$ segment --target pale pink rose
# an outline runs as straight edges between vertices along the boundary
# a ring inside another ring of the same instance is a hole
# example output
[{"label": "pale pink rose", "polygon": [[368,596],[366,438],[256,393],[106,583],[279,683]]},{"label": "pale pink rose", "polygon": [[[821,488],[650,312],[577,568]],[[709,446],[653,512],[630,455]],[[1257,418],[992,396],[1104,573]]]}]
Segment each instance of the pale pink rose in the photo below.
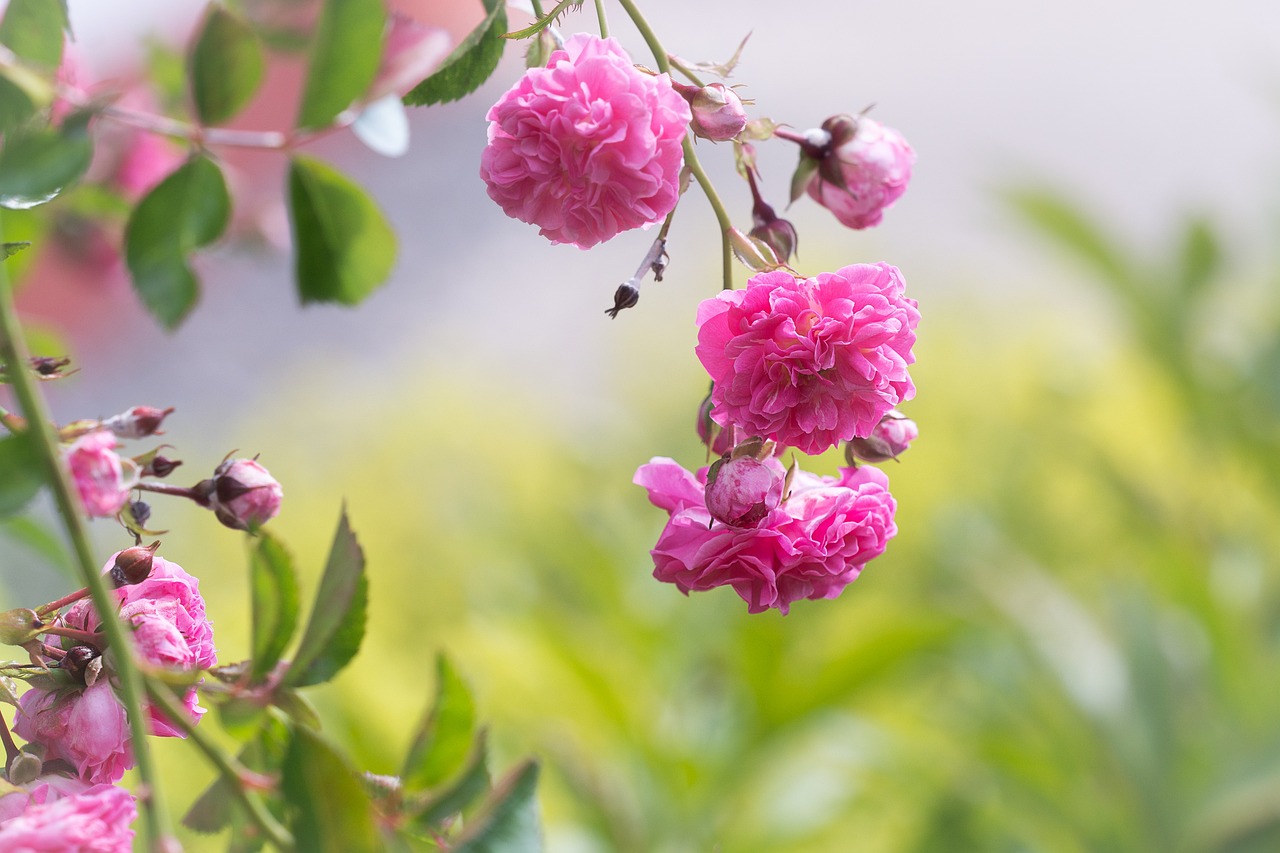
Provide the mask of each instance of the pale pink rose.
[{"label": "pale pink rose", "polygon": [[912,352],[919,315],[916,302],[904,296],[904,282],[897,268],[884,263],[855,265],[802,280],[782,270],[755,275],[744,290],[724,291],[699,305],[697,356],[714,381],[712,418],[723,426],[736,425],[742,434],[762,436],[814,455],[855,436],[868,436],[888,410],[914,396],[915,388],[906,368],[915,360]]},{"label": "pale pink rose", "polygon": [[31,805],[39,805],[50,804],[66,797],[83,793],[95,787],[77,778],[57,773],[45,773],[34,780],[20,786],[21,790],[0,797],[0,825],[19,816]]},{"label": "pale pink rose", "polygon": [[762,461],[750,456],[717,460],[708,470],[706,477],[705,504],[711,516],[722,523],[737,527],[755,527],[781,502],[786,472],[781,463],[773,456]]},{"label": "pale pink rose", "polygon": [[115,437],[109,430],[96,430],[82,436],[64,450],[64,456],[85,511],[91,517],[108,517],[117,514],[128,499],[135,477],[126,478],[121,458],[113,449],[118,445]]},{"label": "pale pink rose", "polygon": [[402,96],[432,74],[453,48],[453,41],[448,31],[442,28],[425,24],[407,15],[393,11],[388,17],[388,24],[380,67],[365,100],[372,102],[390,94]]},{"label": "pale pink rose", "polygon": [[283,496],[282,487],[256,459],[237,459],[224,462],[215,471],[211,504],[219,520],[225,525],[234,529],[256,529],[279,513]]},{"label": "pale pink rose", "polygon": [[61,759],[72,765],[83,780],[92,783],[115,783],[133,764],[130,733],[125,710],[117,698],[107,678],[100,678],[92,687],[54,691],[33,687],[20,698],[14,720],[13,730],[27,741],[43,744],[46,749],[46,760]]},{"label": "pale pink rose", "polygon": [[136,816],[135,798],[126,790],[109,784],[99,784],[79,792],[39,801],[33,796],[22,813],[0,823],[0,849],[10,853],[131,853],[134,833],[130,826]]},{"label": "pale pink rose", "polygon": [[679,90],[690,104],[692,117],[690,127],[697,136],[713,141],[727,141],[733,139],[745,128],[747,120],[742,100],[734,90],[720,83],[713,83],[702,87],[683,86]]},{"label": "pale pink rose", "polygon": [[656,458],[637,471],[634,481],[648,490],[651,502],[669,512],[670,518],[652,552],[657,580],[673,583],[683,592],[702,591],[725,585],[732,586],[754,614],[774,607],[785,614],[794,600],[833,598],[855,579],[868,561],[883,553],[888,540],[898,532],[893,519],[896,504],[888,490],[887,477],[876,468],[843,469],[839,480],[796,472],[790,496],[753,528],[732,527],[713,520],[702,499],[706,468],[693,475],[670,459]]},{"label": "pale pink rose", "polygon": [[911,443],[918,437],[919,433],[916,423],[895,409],[886,413],[869,437],[851,439],[848,446],[847,454],[868,462],[882,462],[894,459],[907,450]]},{"label": "pale pink rose", "polygon": [[509,216],[540,226],[540,233],[555,243],[571,243],[584,250],[628,230],[659,222],[674,208],[679,194],[679,176],[683,163],[682,142],[691,117],[689,106],[673,88],[667,74],[652,76],[637,70],[617,40],[577,34],[551,54],[545,68],[532,68],[489,110],[489,141],[482,155],[481,172],[489,195]]},{"label": "pale pink rose", "polygon": [[808,186],[808,193],[817,202],[830,210],[843,225],[857,229],[874,226],[882,220],[884,210],[903,194],[907,186],[916,155],[904,138],[895,130],[863,116],[853,120],[853,133],[845,141],[839,141],[824,158],[817,176]]}]

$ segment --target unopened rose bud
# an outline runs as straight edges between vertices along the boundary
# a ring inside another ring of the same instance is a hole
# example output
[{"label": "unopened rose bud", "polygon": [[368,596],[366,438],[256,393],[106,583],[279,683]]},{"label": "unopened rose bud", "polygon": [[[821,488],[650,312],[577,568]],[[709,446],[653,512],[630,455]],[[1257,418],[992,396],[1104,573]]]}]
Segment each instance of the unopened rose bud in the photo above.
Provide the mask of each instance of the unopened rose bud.
[{"label": "unopened rose bud", "polygon": [[145,463],[141,471],[141,476],[150,476],[158,478],[163,478],[169,475],[175,469],[183,464],[181,460],[171,460],[163,456],[158,455],[154,455]]},{"label": "unopened rose bud", "polygon": [[747,120],[742,101],[735,91],[720,83],[713,83],[702,87],[683,86],[678,89],[690,104],[692,115],[690,127],[696,135],[714,141],[728,141],[738,136],[746,125]]},{"label": "unopened rose bud", "polygon": [[157,541],[148,546],[136,546],[123,550],[116,555],[114,564],[109,574],[116,588],[140,583],[150,576],[154,561],[154,554],[160,543]]},{"label": "unopened rose bud", "polygon": [[896,410],[890,410],[875,427],[870,436],[852,439],[845,445],[846,460],[850,466],[856,465],[856,460],[875,463],[895,459],[904,452],[918,436],[918,428],[915,422]]},{"label": "unopened rose bud", "polygon": [[612,308],[605,310],[611,319],[615,319],[621,311],[633,307],[638,303],[640,294],[638,288],[631,282],[625,282],[616,289],[614,296],[614,304]]},{"label": "unopened rose bud", "polygon": [[773,456],[773,443],[756,440],[742,443],[727,457],[723,457],[711,466],[708,472],[705,498],[708,511],[717,520],[734,527],[755,527],[782,501],[786,473],[781,464]]},{"label": "unopened rose bud", "polygon": [[176,410],[172,407],[163,410],[148,406],[135,406],[124,412],[106,419],[102,422],[102,426],[109,430],[117,437],[123,439],[138,439],[160,434],[159,428],[167,416]]},{"label": "unopened rose bud", "polygon": [[251,530],[260,526],[278,514],[282,500],[282,488],[266,469],[254,459],[237,459],[223,462],[215,472],[212,485],[211,504],[219,520],[225,525],[234,529]]},{"label": "unopened rose bud", "polygon": [[736,228],[729,228],[728,235],[730,244],[736,258],[754,272],[765,272],[775,270],[781,265],[778,258],[771,247],[762,241],[748,236]]},{"label": "unopened rose bud", "polygon": [[40,619],[34,610],[27,608],[17,608],[0,613],[0,643],[8,645],[23,646],[37,637],[40,630],[45,627],[45,623]]},{"label": "unopened rose bud", "polygon": [[770,222],[757,222],[756,226],[749,232],[748,236],[768,246],[782,263],[787,263],[794,256],[798,243],[798,234],[793,224],[789,221],[775,216]]},{"label": "unopened rose bud", "polygon": [[[69,674],[75,681],[91,686],[90,676],[94,683],[101,668],[100,651],[88,645],[76,645],[71,648],[63,658],[60,665],[61,669]],[[91,667],[94,661],[98,661],[97,667]]]},{"label": "unopened rose bud", "polygon": [[7,769],[6,776],[9,783],[13,785],[24,785],[37,779],[43,771],[43,760],[41,756],[27,749],[28,744],[14,756]]},{"label": "unopened rose bud", "polygon": [[709,447],[710,453],[716,456],[723,456],[729,453],[734,445],[733,427],[723,427],[710,418],[712,406],[711,396],[709,394],[703,401],[699,408],[696,426],[698,436],[703,444]]},{"label": "unopened rose bud", "polygon": [[[905,192],[916,156],[911,147],[898,132],[864,116],[856,118],[846,115],[830,118],[822,126],[832,139],[817,165],[817,173],[806,184],[807,191],[814,200],[831,211],[842,224],[857,229],[874,226],[882,220],[883,210],[891,205]],[[801,157],[804,164],[807,154]]]}]

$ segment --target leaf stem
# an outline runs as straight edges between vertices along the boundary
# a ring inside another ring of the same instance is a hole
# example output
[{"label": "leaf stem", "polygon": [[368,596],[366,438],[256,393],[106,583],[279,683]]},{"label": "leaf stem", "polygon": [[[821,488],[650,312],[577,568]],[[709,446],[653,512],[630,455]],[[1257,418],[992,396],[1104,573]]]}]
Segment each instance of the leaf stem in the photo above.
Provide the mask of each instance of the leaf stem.
[{"label": "leaf stem", "polygon": [[275,846],[284,851],[295,849],[295,842],[288,830],[279,823],[259,798],[250,792],[245,785],[245,780],[252,772],[190,722],[185,710],[176,702],[169,688],[149,677],[145,679],[146,690],[153,703],[162,710],[167,720],[183,731],[189,740],[214,766],[251,819]]},{"label": "leaf stem", "polygon": [[609,31],[606,13],[603,2],[603,0],[595,0],[595,4],[599,25],[600,35],[603,40],[609,38]]},{"label": "leaf stem", "polygon": [[[11,384],[38,451],[45,464],[58,512],[76,557],[75,566],[89,590],[110,644],[114,647],[120,697],[128,718],[133,751],[139,776],[144,816],[152,848],[160,851],[173,838],[160,782],[151,752],[142,697],[141,680],[129,635],[117,614],[118,604],[108,587],[93,555],[78,499],[65,469],[46,405],[27,370],[15,369],[10,372]],[[10,365],[28,364],[26,343],[18,318],[6,269],[0,262],[0,355]]]}]

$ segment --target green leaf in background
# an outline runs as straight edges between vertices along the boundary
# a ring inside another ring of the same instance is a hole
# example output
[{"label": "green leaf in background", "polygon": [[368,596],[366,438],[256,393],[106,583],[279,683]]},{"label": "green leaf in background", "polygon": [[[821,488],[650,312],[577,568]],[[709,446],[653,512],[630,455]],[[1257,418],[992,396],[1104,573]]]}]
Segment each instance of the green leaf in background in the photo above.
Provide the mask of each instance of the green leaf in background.
[{"label": "green leaf in background", "polygon": [[49,104],[53,96],[53,89],[50,83],[28,68],[17,65],[0,65],[0,133],[7,133],[19,127],[39,109]]},{"label": "green leaf in background", "polygon": [[1178,281],[1182,293],[1190,297],[1201,292],[1219,270],[1222,264],[1222,251],[1217,236],[1207,221],[1197,218],[1190,221],[1187,225],[1182,245]]},{"label": "green leaf in background", "polygon": [[202,27],[191,50],[188,64],[192,98],[199,121],[207,125],[225,122],[239,112],[252,98],[262,81],[265,67],[261,48],[252,28],[237,15],[218,5],[210,5]]},{"label": "green leaf in background", "polygon": [[437,689],[435,702],[419,728],[409,749],[401,773],[402,783],[407,790],[423,790],[438,785],[455,774],[466,762],[475,732],[476,715],[474,701],[468,688],[446,656],[440,653],[437,658]]},{"label": "green leaf in background", "polygon": [[0,259],[6,259],[22,251],[30,246],[31,242],[7,242],[0,245]]},{"label": "green leaf in background", "polygon": [[483,807],[468,824],[467,828],[453,848],[454,853],[535,853],[542,850],[542,838],[536,796],[536,789],[539,767],[537,761],[527,761],[508,774],[495,788]]},{"label": "green leaf in background", "polygon": [[47,480],[43,463],[33,441],[27,433],[17,433],[0,440],[0,516],[9,516],[21,510],[35,495]]},{"label": "green leaf in background", "polygon": [[0,43],[6,46],[18,57],[28,63],[52,70],[58,67],[62,58],[64,38],[64,31],[67,26],[66,10],[58,0],[11,0],[0,24]]},{"label": "green leaf in background", "polygon": [[26,133],[16,132],[7,135],[0,156],[0,206],[16,209],[26,209],[48,202],[60,194],[65,187],[79,179],[88,167],[93,155],[93,143],[88,131],[89,114],[81,113],[66,118],[60,130],[38,129]]},{"label": "green leaf in background", "polygon": [[[12,542],[26,548],[63,573],[66,577],[75,577],[75,570],[61,536],[48,528],[45,524],[25,516],[17,516],[0,521],[0,535]],[[5,489],[0,486],[0,494]]]},{"label": "green leaf in background", "polygon": [[329,126],[338,115],[364,94],[376,76],[380,61],[386,14],[382,0],[325,0],[316,29],[308,73],[296,126],[305,130]]},{"label": "green leaf in background", "polygon": [[344,508],[305,633],[300,643],[286,681],[291,686],[306,686],[328,681],[350,661],[359,649],[365,630],[368,590],[364,554],[352,531]]},{"label": "green leaf in background", "polygon": [[1111,284],[1127,292],[1132,290],[1132,271],[1120,251],[1104,233],[1087,218],[1083,212],[1054,193],[1040,190],[1015,190],[1005,195],[1009,204],[1042,232],[1100,272]]},{"label": "green leaf in background", "polygon": [[502,37],[507,25],[504,0],[482,0],[487,12],[486,17],[451,53],[434,73],[404,96],[404,104],[418,106],[454,101],[474,91],[490,77],[500,61],[506,42]]},{"label": "green leaf in background", "polygon": [[369,797],[347,760],[326,740],[309,728],[294,727],[292,739],[283,764],[282,789],[292,814],[290,825],[299,850],[311,853],[356,853],[380,851],[382,847]]},{"label": "green leaf in background", "polygon": [[437,829],[441,821],[460,812],[469,806],[490,788],[490,778],[487,767],[487,733],[482,730],[478,734],[469,758],[462,771],[454,781],[425,799],[414,816],[413,823],[420,831],[427,832]]},{"label": "green leaf in background", "polygon": [[395,235],[374,202],[356,185],[331,167],[313,159],[299,156],[292,159],[289,175],[289,204],[296,257],[295,269],[300,299],[305,304],[315,302],[335,302],[347,305],[358,304],[389,276],[394,260],[396,245]]},{"label": "green leaf in background", "polygon": [[252,623],[252,656],[251,681],[259,681],[274,669],[297,627],[299,608],[299,593],[296,576],[291,557],[282,544],[268,533],[261,532],[255,537],[249,537],[250,549],[250,576]]},{"label": "green leaf in background", "polygon": [[205,156],[196,156],[171,174],[145,197],[133,211],[125,231],[125,253],[136,291],[148,309],[164,328],[172,331],[185,317],[198,300],[198,281],[186,262],[190,253],[215,241],[225,230],[230,217],[231,203],[221,170]]}]

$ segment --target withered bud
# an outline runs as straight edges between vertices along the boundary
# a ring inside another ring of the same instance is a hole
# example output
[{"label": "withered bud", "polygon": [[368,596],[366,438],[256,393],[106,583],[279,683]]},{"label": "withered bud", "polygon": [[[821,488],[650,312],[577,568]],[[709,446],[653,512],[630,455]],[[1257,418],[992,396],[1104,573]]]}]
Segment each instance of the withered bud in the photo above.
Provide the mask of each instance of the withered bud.
[{"label": "withered bud", "polygon": [[829,133],[831,138],[830,143],[831,148],[838,148],[850,140],[856,135],[858,128],[858,122],[856,118],[847,114],[841,114],[828,118],[823,122],[822,129]]},{"label": "withered bud", "polygon": [[148,578],[152,570],[154,554],[160,543],[157,541],[148,546],[137,546],[126,549],[117,554],[114,565],[109,574],[116,588],[139,583]]},{"label": "withered bud", "polygon": [[163,478],[169,475],[175,469],[183,464],[181,460],[171,460],[163,456],[156,455],[146,462],[141,471],[141,476],[150,476],[159,478]]},{"label": "withered bud", "polygon": [[138,500],[130,503],[129,508],[134,521],[139,527],[144,527],[149,519],[151,514],[151,505],[145,501]]},{"label": "withered bud", "polygon": [[626,282],[618,287],[614,295],[614,306],[605,312],[614,320],[621,311],[635,306],[639,300],[639,291],[632,282]]},{"label": "withered bud", "polygon": [[30,357],[30,364],[33,370],[42,378],[60,378],[63,374],[62,370],[71,364],[71,359],[66,357]]},{"label": "withered bud", "polygon": [[[78,682],[91,686],[96,680],[101,667],[100,658],[101,654],[99,650],[89,645],[76,645],[71,648],[62,660],[60,667]],[[91,665],[98,660],[97,666],[90,671]]]},{"label": "withered bud", "polygon": [[148,406],[134,406],[125,412],[106,419],[101,424],[118,437],[124,439],[138,439],[161,433],[159,429],[165,418],[175,410],[172,406],[163,410]]},{"label": "withered bud", "polygon": [[30,642],[37,637],[40,630],[45,627],[45,623],[39,618],[35,611],[29,608],[16,608],[11,610],[0,613],[0,642],[9,645],[22,646]]},{"label": "withered bud", "polygon": [[30,751],[25,747],[17,753],[9,764],[6,772],[7,780],[13,785],[23,785],[33,781],[38,778],[43,770],[43,761],[41,756]]}]

